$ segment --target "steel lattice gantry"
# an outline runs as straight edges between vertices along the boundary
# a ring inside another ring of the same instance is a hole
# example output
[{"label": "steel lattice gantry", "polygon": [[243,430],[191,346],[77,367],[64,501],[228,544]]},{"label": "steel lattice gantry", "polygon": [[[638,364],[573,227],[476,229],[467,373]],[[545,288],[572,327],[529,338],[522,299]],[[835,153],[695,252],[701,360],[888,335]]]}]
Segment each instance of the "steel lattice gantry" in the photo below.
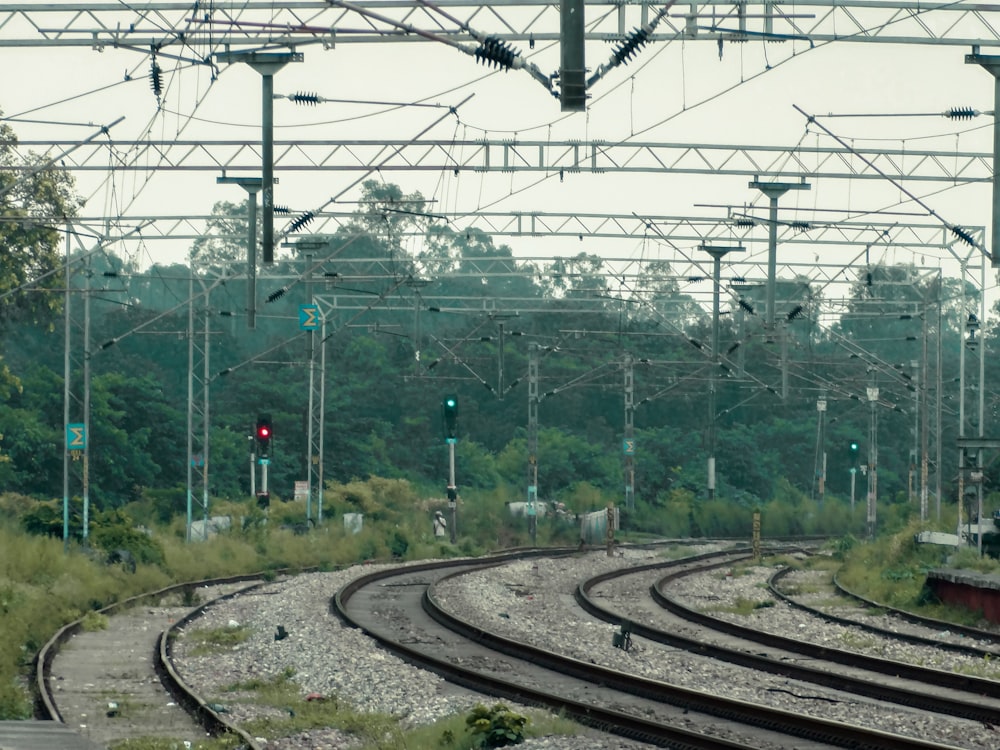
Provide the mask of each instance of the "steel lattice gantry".
[{"label": "steel lattice gantry", "polygon": [[[736,241],[749,245],[767,243],[767,237],[759,234],[761,228],[766,229],[767,218],[746,210],[729,210],[726,217],[713,216],[522,211],[435,212],[436,217],[461,231],[475,230],[497,237],[552,237],[638,240],[656,238],[682,245],[710,244],[714,242]],[[960,242],[940,223],[919,219],[891,221],[856,218],[810,222],[778,220],[778,242],[787,247],[855,247],[876,244],[881,247],[916,248],[946,252]],[[78,234],[92,234],[108,243],[132,241],[139,233],[145,242],[157,240],[189,242],[206,237],[235,243],[247,241],[244,234],[225,235],[208,231],[209,222],[224,219],[231,222],[247,220],[245,216],[145,214],[135,214],[109,232],[106,217],[84,215],[73,218],[72,223]],[[315,221],[309,225],[309,236],[329,236],[353,225],[358,216],[354,212],[323,211],[315,214]],[[399,237],[423,237],[427,229],[416,227],[400,231]],[[983,242],[985,228],[965,226],[976,243]],[[463,262],[476,264],[487,259],[472,258]],[[63,220],[59,217],[50,217],[53,224]]]},{"label": "steel lattice gantry", "polygon": [[[876,181],[896,180],[959,183],[990,183],[993,173],[993,153],[962,150],[883,149],[812,146],[782,146],[696,143],[523,140],[398,139],[376,140],[274,140],[274,168],[283,172],[400,172],[523,172],[562,175],[581,173],[666,173],[794,179],[835,178]],[[68,140],[0,140],[0,147],[13,149],[23,158],[18,165],[0,165],[0,171],[22,172],[29,150],[65,150],[64,167],[71,172],[107,172],[110,153],[119,172],[220,172],[233,175],[260,173],[261,142],[242,140],[117,140],[109,138],[90,143]]]},{"label": "steel lattice gantry", "polygon": [[[327,48],[343,44],[429,41],[419,30],[453,41],[470,41],[469,28],[512,42],[546,42],[560,39],[560,3],[549,0],[492,0],[488,3],[465,0],[440,0],[436,8],[406,0],[357,0],[345,7],[335,0],[323,1],[217,0],[209,4],[185,2],[65,2],[0,4],[0,47],[64,47],[132,49],[146,54],[151,47],[177,57],[202,62],[223,48],[263,50],[314,45]],[[1000,36],[1000,5],[976,2],[899,2],[892,0],[807,0],[790,5],[752,0],[745,2],[694,2],[676,6],[662,18],[650,41],[682,39],[737,42],[755,38],[774,40],[806,40],[814,44],[835,41],[966,46],[999,44]],[[620,40],[631,28],[644,26],[665,4],[650,2],[627,3],[583,0],[588,19],[584,38],[599,41]]]}]

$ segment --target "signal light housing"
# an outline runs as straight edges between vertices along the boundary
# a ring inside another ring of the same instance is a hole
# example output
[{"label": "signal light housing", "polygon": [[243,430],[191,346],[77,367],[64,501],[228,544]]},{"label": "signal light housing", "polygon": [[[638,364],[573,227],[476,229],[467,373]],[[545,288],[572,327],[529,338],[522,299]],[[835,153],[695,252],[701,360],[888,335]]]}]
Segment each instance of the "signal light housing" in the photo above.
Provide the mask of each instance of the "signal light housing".
[{"label": "signal light housing", "polygon": [[256,422],[254,435],[258,448],[259,455],[267,455],[269,448],[270,441],[273,435],[271,420],[270,415],[259,415]]},{"label": "signal light housing", "polygon": [[458,418],[458,408],[457,397],[453,395],[446,395],[442,402],[442,410],[444,434],[447,443],[452,443],[457,442]]}]

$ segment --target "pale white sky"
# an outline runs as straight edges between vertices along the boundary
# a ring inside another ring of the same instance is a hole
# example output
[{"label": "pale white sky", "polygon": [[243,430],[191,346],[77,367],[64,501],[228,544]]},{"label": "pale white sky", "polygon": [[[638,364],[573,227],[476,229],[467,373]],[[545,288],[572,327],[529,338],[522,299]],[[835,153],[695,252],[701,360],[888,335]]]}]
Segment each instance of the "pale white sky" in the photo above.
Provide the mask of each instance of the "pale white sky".
[{"label": "pale white sky", "polygon": [[[275,93],[311,92],[330,99],[433,102],[451,107],[472,94],[473,99],[424,135],[428,138],[567,140],[837,146],[792,107],[818,115],[858,113],[893,115],[940,112],[954,106],[992,111],[993,79],[984,69],[963,62],[970,48],[839,42],[812,48],[805,41],[769,42],[755,40],[723,47],[721,60],[715,43],[691,41],[652,44],[594,86],[588,113],[561,113],[558,102],[524,71],[496,72],[449,47],[428,42],[408,44],[344,44],[328,49],[304,47],[305,62],[290,64],[275,76]],[[213,84],[205,67],[175,70],[176,62],[160,57],[166,88],[161,110],[149,88],[149,57],[130,49],[0,48],[6,78],[0,90],[0,107],[22,139],[85,139],[99,126],[126,117],[111,133],[116,138],[210,139],[259,139],[261,76],[243,64],[224,66]],[[718,204],[767,204],[745,177],[606,173],[557,176],[493,173],[436,174],[394,171],[383,176],[409,192],[420,190],[441,211],[556,211],[725,216]],[[214,172],[158,173],[148,179],[125,174],[111,180],[94,173],[78,176],[80,190],[89,197],[86,215],[207,214],[217,200],[241,202],[246,194],[237,187],[216,185]],[[305,108],[280,99],[274,103],[275,138],[412,138],[445,113],[442,109],[328,104]],[[964,122],[931,117],[828,118],[821,122],[857,147],[992,151],[992,117],[983,116]],[[812,182],[812,190],[786,194],[781,200],[783,220],[831,220],[830,209],[922,211],[889,183],[827,179]],[[906,186],[942,217],[953,224],[989,227],[992,194],[990,185],[910,184]],[[274,201],[300,211],[316,209],[357,179],[359,173],[279,173]],[[531,238],[498,239],[525,257],[583,252],[628,257],[660,251],[632,241],[570,242]],[[144,263],[182,261],[184,248],[153,241],[121,248]],[[545,73],[559,67],[558,48],[538,45],[531,57]],[[611,46],[591,43],[586,51],[589,68],[607,61]],[[908,263],[905,251],[895,250],[874,259]],[[821,260],[849,262],[855,253]],[[932,256],[915,262],[934,266]],[[0,28],[0,40],[15,32]]]}]

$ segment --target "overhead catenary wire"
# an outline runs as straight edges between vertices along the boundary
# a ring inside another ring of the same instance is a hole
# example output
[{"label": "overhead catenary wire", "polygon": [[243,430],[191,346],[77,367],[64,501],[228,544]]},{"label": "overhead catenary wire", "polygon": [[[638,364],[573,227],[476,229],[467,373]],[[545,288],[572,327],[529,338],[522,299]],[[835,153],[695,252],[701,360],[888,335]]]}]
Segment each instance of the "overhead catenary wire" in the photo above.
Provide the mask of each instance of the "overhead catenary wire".
[{"label": "overhead catenary wire", "polygon": [[[407,145],[418,139],[427,132],[449,116],[456,113],[458,108],[470,100],[473,95],[469,95],[419,132],[407,142],[398,146],[378,164],[373,165],[359,177],[344,188],[338,193],[331,197],[315,210],[305,212],[291,222],[288,228],[281,233],[281,238],[287,238],[287,236],[311,223],[317,213],[321,212],[354,187],[366,179],[373,173],[378,172],[380,167],[396,156]],[[268,302],[273,301],[287,292],[290,288],[303,280],[310,271],[286,285],[280,290],[269,297]]]},{"label": "overhead catenary wire", "polygon": [[0,190],[0,197],[10,192],[21,184],[28,178],[53,167],[56,163],[83,146],[91,142],[100,136],[109,134],[111,128],[123,121],[126,117],[122,116],[108,124],[101,126],[99,130],[53,157],[25,171],[16,179]]},{"label": "overhead catenary wire", "polygon": [[[97,254],[105,251],[107,245],[125,238],[138,232],[153,222],[147,222],[136,226],[122,237],[113,239],[101,238],[96,246],[71,260],[69,264],[77,264]],[[56,274],[67,270],[67,264],[62,264],[46,272],[0,294],[0,301],[20,292],[30,289],[44,280]]]},{"label": "overhead catenary wire", "polygon": [[628,64],[631,60],[645,45],[649,43],[650,37],[662,19],[676,3],[678,0],[669,0],[653,17],[650,21],[641,27],[634,28],[623,40],[617,43],[609,61],[598,66],[596,70],[586,81],[586,88],[590,88],[598,81],[617,67]]},{"label": "overhead catenary wire", "polygon": [[900,181],[894,179],[879,168],[869,159],[860,154],[855,148],[824,125],[817,121],[816,116],[811,115],[797,105],[793,104],[794,109],[807,118],[807,122],[815,125],[862,161],[874,171],[894,186],[911,200],[919,205],[927,211],[929,215],[938,220],[958,238],[967,244],[976,248],[987,258],[992,259],[990,252],[983,246],[975,240],[969,232],[962,227],[947,221],[923,200],[904,187]]}]

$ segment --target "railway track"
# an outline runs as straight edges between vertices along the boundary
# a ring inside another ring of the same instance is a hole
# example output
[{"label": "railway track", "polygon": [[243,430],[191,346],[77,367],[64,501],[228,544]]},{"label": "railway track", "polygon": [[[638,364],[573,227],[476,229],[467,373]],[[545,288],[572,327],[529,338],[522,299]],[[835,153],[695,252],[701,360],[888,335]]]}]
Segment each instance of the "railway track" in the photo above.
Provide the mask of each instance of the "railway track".
[{"label": "railway track", "polygon": [[258,574],[184,583],[136,596],[98,610],[97,614],[108,618],[108,628],[88,631],[82,618],[62,628],[40,649],[35,666],[35,718],[44,723],[63,724],[104,748],[112,743],[141,736],[158,737],[195,742],[208,736],[236,735],[250,748],[258,748],[251,737],[214,711],[179,677],[170,660],[169,630],[199,617],[205,608],[258,587],[262,578]]},{"label": "railway track", "polygon": [[[855,602],[865,612],[880,611],[900,623],[916,626],[911,632],[879,626],[866,621],[861,617],[851,617],[834,614],[823,608],[810,606],[783,590],[782,585],[786,578],[797,571],[789,567],[777,571],[769,578],[768,587],[771,594],[787,604],[811,615],[842,626],[854,627],[879,636],[968,655],[982,659],[991,659],[1000,656],[1000,634],[978,628],[951,623],[884,606],[872,601],[846,589],[833,577],[831,587],[846,600]],[[942,632],[962,637],[963,642],[954,642],[940,638]]]},{"label": "railway track", "polygon": [[[419,564],[360,577],[340,590],[329,604],[344,619],[408,661],[434,671],[459,684],[489,695],[559,711],[589,726],[664,747],[728,749],[734,748],[815,750],[832,747],[901,749],[945,748],[950,746],[810,717],[669,685],[662,681],[644,679],[569,658],[488,632],[438,605],[435,588],[451,579],[549,552],[523,550],[485,560]],[[179,678],[171,663],[170,639],[159,637],[156,648],[160,673],[178,703],[183,704],[207,734],[236,733],[247,748],[258,748],[256,741],[214,710]],[[51,718],[62,719],[48,669],[53,657],[43,654],[38,666],[41,704],[51,703]],[[72,634],[60,633],[42,652],[55,652]],[[199,616],[200,610],[175,619],[174,627],[181,627]],[[166,593],[156,592],[143,601],[158,602]],[[725,557],[728,564],[745,552]],[[243,577],[237,579],[242,589],[249,582]]]},{"label": "railway track", "polygon": [[[335,606],[347,619],[407,659],[434,670],[515,701],[546,704],[586,723],[592,722],[616,732],[666,746],[689,746],[675,743],[716,741],[705,733],[722,731],[725,741],[745,747],[811,747],[894,748],[943,747],[939,744],[839,723],[721,697],[623,673],[526,644],[520,640],[496,635],[439,606],[432,588],[450,578],[479,570],[470,566],[433,581],[426,579],[433,570],[394,583],[391,574],[376,574],[361,579],[339,595]],[[406,633],[420,632],[417,643],[445,643],[457,649],[453,632],[515,660],[505,665],[506,674],[519,676],[518,680],[504,679],[486,686],[483,669],[465,670],[463,663],[490,664],[484,657],[444,656],[439,647],[431,650],[400,642],[393,632],[397,627]],[[667,711],[641,729],[620,719],[625,708],[604,714],[604,704],[620,706],[651,716]],[[371,617],[369,603],[376,596],[385,608],[389,591],[402,592],[392,594],[393,624]],[[607,694],[598,702],[581,702],[575,697],[597,686],[604,692],[611,688],[619,695]],[[684,726],[694,725],[681,736],[667,736],[664,732],[676,730],[677,716],[670,716],[669,706],[682,711]],[[418,598],[423,611],[448,631],[436,631],[415,612]],[[523,683],[536,684],[546,678],[544,690],[523,690]],[[408,627],[398,627],[401,610],[411,619]],[[541,666],[556,676],[541,677],[535,672]]]},{"label": "railway track", "polygon": [[[1000,682],[972,676],[912,665],[762,631],[698,611],[681,603],[669,594],[670,584],[682,577],[731,565],[734,559],[676,566],[649,565],[645,570],[654,571],[668,567],[682,568],[665,574],[650,587],[650,595],[661,608],[689,622],[740,639],[736,642],[714,643],[696,635],[679,635],[674,628],[636,623],[632,625],[632,633],[656,642],[753,669],[891,703],[1000,726]],[[578,601],[590,613],[612,622],[622,619],[622,615],[600,606],[589,593],[598,585],[609,583],[629,573],[620,571],[602,575],[581,583],[577,590]],[[747,642],[768,647],[768,653],[748,652]],[[938,688],[929,693],[928,685]],[[810,660],[808,664],[795,656]]]}]

